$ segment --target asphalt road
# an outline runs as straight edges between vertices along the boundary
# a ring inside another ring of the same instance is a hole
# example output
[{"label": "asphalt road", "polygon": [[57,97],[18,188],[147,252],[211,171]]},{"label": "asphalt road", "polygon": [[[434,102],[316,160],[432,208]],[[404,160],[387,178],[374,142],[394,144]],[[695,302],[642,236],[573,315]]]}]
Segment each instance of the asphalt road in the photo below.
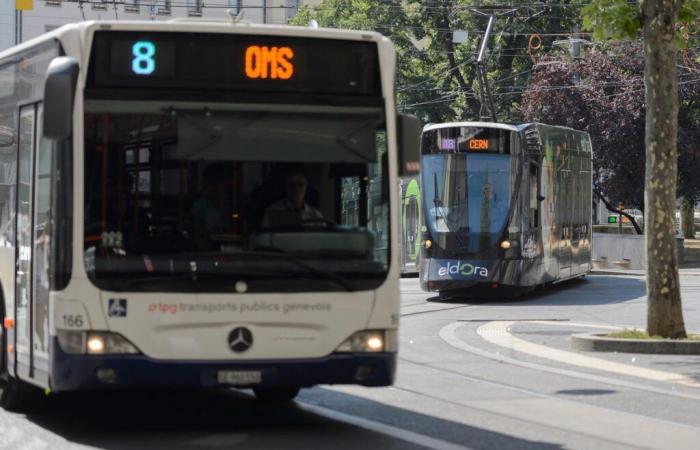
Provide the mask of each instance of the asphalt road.
[{"label": "asphalt road", "polygon": [[[293,404],[278,406],[259,404],[248,393],[235,391],[189,392],[138,392],[60,396],[38,400],[27,414],[0,412],[0,448],[54,449],[67,448],[130,448],[383,449],[535,449],[700,448],[700,356],[675,356],[575,353],[568,348],[571,333],[611,329],[615,327],[643,327],[646,316],[643,278],[600,275],[558,286],[514,302],[443,302],[421,291],[415,279],[402,279],[402,321],[398,381],[392,388],[370,389],[352,386],[320,387],[303,391]],[[686,326],[689,331],[700,331],[700,275],[686,275],[682,277]]]}]

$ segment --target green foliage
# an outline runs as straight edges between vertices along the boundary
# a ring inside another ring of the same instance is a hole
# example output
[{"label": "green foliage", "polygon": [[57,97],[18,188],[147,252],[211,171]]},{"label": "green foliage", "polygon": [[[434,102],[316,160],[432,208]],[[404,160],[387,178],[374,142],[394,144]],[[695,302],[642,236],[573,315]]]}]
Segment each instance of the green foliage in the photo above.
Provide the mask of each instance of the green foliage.
[{"label": "green foliage", "polygon": [[[605,337],[621,339],[635,339],[658,340],[664,340],[668,339],[658,335],[650,336],[646,331],[635,329],[625,329],[618,332],[609,333],[603,336]],[[689,334],[686,340],[700,340],[700,335]]]},{"label": "green foliage", "polygon": [[[303,8],[293,20],[294,24],[305,25],[313,18],[323,27],[375,30],[391,38],[397,48],[397,79],[398,105],[401,110],[415,114],[425,121],[434,122],[477,119],[481,108],[474,64],[482,37],[488,21],[488,12],[495,15],[493,31],[487,47],[486,65],[487,75],[491,83],[498,118],[502,121],[514,121],[518,119],[515,110],[521,99],[521,93],[530,77],[533,64],[544,52],[561,48],[553,44],[566,38],[579,20],[580,5],[588,0],[563,1],[555,0],[535,6],[503,7],[502,2],[470,0],[405,0],[401,3],[378,0],[325,0],[314,8]],[[470,35],[465,43],[452,42],[454,30],[466,30]],[[541,47],[528,53],[529,39],[535,34],[541,35]],[[479,8],[486,13],[474,12]]]},{"label": "green foliage", "polygon": [[685,0],[683,4],[679,13],[678,22],[685,25],[693,28],[694,30],[697,29],[697,21],[700,16],[700,0]]},{"label": "green foliage", "polygon": [[[641,21],[642,17],[639,4],[629,2],[625,0],[592,0],[592,2],[582,10],[582,15],[584,28],[593,32],[594,39],[598,40],[621,39],[637,39],[642,25]],[[700,0],[685,0],[682,5],[677,20],[680,25],[677,29],[677,43],[680,48],[686,48],[688,40],[688,35],[698,31],[698,19],[700,19]]]},{"label": "green foliage", "polygon": [[598,40],[616,39],[637,38],[641,27],[641,22],[640,11],[637,5],[632,4],[625,0],[592,0],[592,2],[582,10],[583,23],[584,29],[593,31],[593,37]]}]

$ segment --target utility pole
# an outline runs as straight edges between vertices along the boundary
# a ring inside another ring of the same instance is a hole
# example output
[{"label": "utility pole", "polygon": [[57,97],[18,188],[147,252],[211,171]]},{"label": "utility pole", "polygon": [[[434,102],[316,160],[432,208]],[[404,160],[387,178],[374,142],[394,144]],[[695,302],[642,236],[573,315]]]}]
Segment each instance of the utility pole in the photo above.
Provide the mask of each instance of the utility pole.
[{"label": "utility pole", "polygon": [[16,10],[15,13],[15,45],[20,44],[22,41],[22,10]]},{"label": "utility pole", "polygon": [[[578,24],[573,26],[573,31],[571,41],[571,54],[574,62],[581,58],[581,44],[579,35],[580,29]],[[574,75],[574,83],[576,86],[580,85],[580,75],[577,71]]]},{"label": "utility pole", "polygon": [[577,59],[581,58],[581,54],[580,27],[577,23],[573,28],[571,47],[571,52],[573,59]]},{"label": "utility pole", "polygon": [[480,120],[490,120],[497,123],[497,120],[492,97],[485,70],[483,59],[490,34],[492,29],[494,17],[490,15],[486,31],[482,41],[478,57],[476,62],[477,74],[479,84],[481,108],[480,109]]}]

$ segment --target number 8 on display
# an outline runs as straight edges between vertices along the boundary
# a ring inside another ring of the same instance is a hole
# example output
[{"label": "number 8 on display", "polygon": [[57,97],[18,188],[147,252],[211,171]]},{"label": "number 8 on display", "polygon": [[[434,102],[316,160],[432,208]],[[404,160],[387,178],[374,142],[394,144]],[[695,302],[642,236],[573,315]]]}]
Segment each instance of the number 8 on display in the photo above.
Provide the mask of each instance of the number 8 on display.
[{"label": "number 8 on display", "polygon": [[138,75],[149,75],[154,72],[156,64],[155,63],[154,57],[156,50],[155,44],[149,41],[138,41],[132,45],[132,53],[134,57],[132,61],[132,71]]}]

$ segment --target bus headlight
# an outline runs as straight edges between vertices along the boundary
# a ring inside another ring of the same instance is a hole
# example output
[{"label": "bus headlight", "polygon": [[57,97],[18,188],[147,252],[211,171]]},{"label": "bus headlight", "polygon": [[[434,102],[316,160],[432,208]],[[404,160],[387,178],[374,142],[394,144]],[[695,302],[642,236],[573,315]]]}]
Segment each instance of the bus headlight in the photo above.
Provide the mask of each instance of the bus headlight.
[{"label": "bus headlight", "polygon": [[337,347],[336,352],[348,353],[355,352],[393,352],[397,351],[398,345],[398,338],[396,330],[364,330],[355,333]]},{"label": "bus headlight", "polygon": [[71,354],[87,354],[94,355],[117,354],[136,354],[140,353],[136,347],[120,334],[110,332],[58,330],[57,335],[58,341],[61,348],[64,352]]}]

